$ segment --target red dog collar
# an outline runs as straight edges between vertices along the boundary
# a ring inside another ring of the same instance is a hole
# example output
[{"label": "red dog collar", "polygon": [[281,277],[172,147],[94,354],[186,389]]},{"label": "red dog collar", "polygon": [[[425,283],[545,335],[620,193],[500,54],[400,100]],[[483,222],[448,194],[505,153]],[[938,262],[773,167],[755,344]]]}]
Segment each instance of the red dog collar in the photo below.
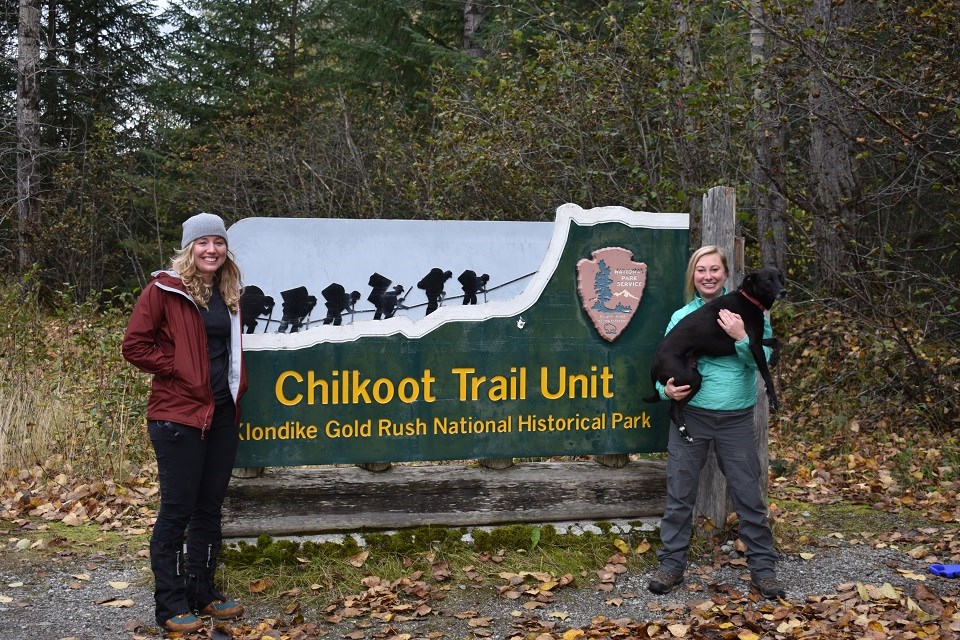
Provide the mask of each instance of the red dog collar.
[{"label": "red dog collar", "polygon": [[739,292],[742,295],[759,308],[763,311],[767,311],[766,307],[758,300],[750,295],[745,291],[741,289]]}]

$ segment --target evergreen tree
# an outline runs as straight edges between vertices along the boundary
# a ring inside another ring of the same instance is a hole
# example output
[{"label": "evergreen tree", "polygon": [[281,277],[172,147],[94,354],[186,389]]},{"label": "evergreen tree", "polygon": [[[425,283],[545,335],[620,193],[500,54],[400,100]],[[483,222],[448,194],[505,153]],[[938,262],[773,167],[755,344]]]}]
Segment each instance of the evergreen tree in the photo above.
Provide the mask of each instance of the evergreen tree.
[{"label": "evergreen tree", "polygon": [[610,275],[611,270],[604,260],[600,260],[598,266],[598,271],[595,277],[594,286],[594,290],[597,297],[597,301],[593,306],[594,310],[603,311],[607,310],[607,303],[612,297],[612,293],[611,286],[613,281]]},{"label": "evergreen tree", "polygon": [[233,0],[172,0],[163,16],[172,30],[169,55],[165,65],[157,73],[158,80],[154,97],[156,104],[192,127],[209,125],[218,120],[254,114],[264,109],[281,111],[286,108],[288,92],[296,92],[300,61],[303,55],[301,46],[303,25],[312,20],[322,22],[321,3],[311,3],[300,0],[237,1]]},{"label": "evergreen tree", "polygon": [[[6,122],[25,117],[36,122],[40,137],[32,152],[35,167],[31,181],[31,219],[21,235],[21,256],[40,267],[40,276],[53,287],[69,282],[85,295],[88,290],[109,286],[122,268],[130,269],[119,246],[129,235],[124,220],[130,208],[112,198],[101,198],[99,194],[123,194],[122,173],[106,176],[101,169],[111,166],[130,166],[126,159],[114,165],[114,161],[139,147],[148,129],[144,91],[147,75],[160,48],[159,22],[148,4],[123,0],[76,0],[72,2],[39,2],[39,13],[36,63],[30,79],[37,89],[29,107],[2,101]],[[4,2],[3,49],[9,60],[16,48],[17,23],[13,9],[18,3]],[[11,148],[27,141],[24,131],[0,131]],[[13,86],[12,66],[4,65],[0,85]],[[10,251],[9,237],[0,236],[0,250]],[[3,193],[7,203],[23,199],[10,192]],[[94,167],[92,152],[100,154],[101,163]],[[60,238],[58,224],[68,233]]]}]

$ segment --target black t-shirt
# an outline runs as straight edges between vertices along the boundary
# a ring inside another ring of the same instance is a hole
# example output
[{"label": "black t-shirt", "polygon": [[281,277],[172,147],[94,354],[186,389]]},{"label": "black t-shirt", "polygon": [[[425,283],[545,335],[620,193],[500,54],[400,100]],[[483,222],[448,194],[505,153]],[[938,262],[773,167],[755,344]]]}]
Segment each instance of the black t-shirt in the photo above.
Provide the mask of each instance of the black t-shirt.
[{"label": "black t-shirt", "polygon": [[206,309],[201,309],[203,319],[205,324],[210,362],[210,377],[214,400],[218,403],[228,400],[231,396],[229,386],[231,320],[228,309],[217,287],[215,287]]}]

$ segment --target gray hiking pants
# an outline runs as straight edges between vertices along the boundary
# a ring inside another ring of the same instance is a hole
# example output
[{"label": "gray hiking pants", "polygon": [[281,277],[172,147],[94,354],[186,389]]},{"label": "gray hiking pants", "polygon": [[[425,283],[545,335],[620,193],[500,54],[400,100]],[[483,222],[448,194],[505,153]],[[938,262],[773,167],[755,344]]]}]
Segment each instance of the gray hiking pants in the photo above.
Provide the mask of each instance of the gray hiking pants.
[{"label": "gray hiking pants", "polygon": [[727,481],[734,508],[739,518],[739,535],[747,547],[748,568],[755,579],[774,576],[776,556],[761,485],[768,480],[762,476],[753,424],[753,408],[733,411],[714,411],[688,406],[683,409],[688,431],[695,441],[690,444],[683,439],[675,425],[670,424],[667,470],[667,501],[661,524],[662,548],[656,552],[662,569],[679,575],[685,571],[692,530],[692,516],[698,493],[701,471],[706,461],[710,442],[714,443],[719,467]]}]

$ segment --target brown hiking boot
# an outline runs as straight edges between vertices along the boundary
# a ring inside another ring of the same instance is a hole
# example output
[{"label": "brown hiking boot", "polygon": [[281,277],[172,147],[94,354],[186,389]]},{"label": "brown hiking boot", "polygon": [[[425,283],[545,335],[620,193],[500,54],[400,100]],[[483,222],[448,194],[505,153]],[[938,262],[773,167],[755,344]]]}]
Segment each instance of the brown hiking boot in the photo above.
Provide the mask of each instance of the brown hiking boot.
[{"label": "brown hiking boot", "polygon": [[200,620],[192,613],[187,612],[173,617],[165,621],[163,625],[166,630],[175,632],[190,633],[197,631],[203,627],[204,623]]},{"label": "brown hiking boot", "polygon": [[201,609],[200,614],[209,615],[220,620],[235,619],[240,618],[244,613],[244,607],[236,602],[228,602],[221,600],[215,600]]},{"label": "brown hiking boot", "polygon": [[763,597],[771,600],[782,599],[786,598],[786,592],[784,588],[775,576],[759,578],[751,576],[751,586]]},{"label": "brown hiking boot", "polygon": [[683,573],[673,573],[660,569],[654,573],[648,585],[648,590],[653,593],[660,595],[667,594],[683,582]]}]

